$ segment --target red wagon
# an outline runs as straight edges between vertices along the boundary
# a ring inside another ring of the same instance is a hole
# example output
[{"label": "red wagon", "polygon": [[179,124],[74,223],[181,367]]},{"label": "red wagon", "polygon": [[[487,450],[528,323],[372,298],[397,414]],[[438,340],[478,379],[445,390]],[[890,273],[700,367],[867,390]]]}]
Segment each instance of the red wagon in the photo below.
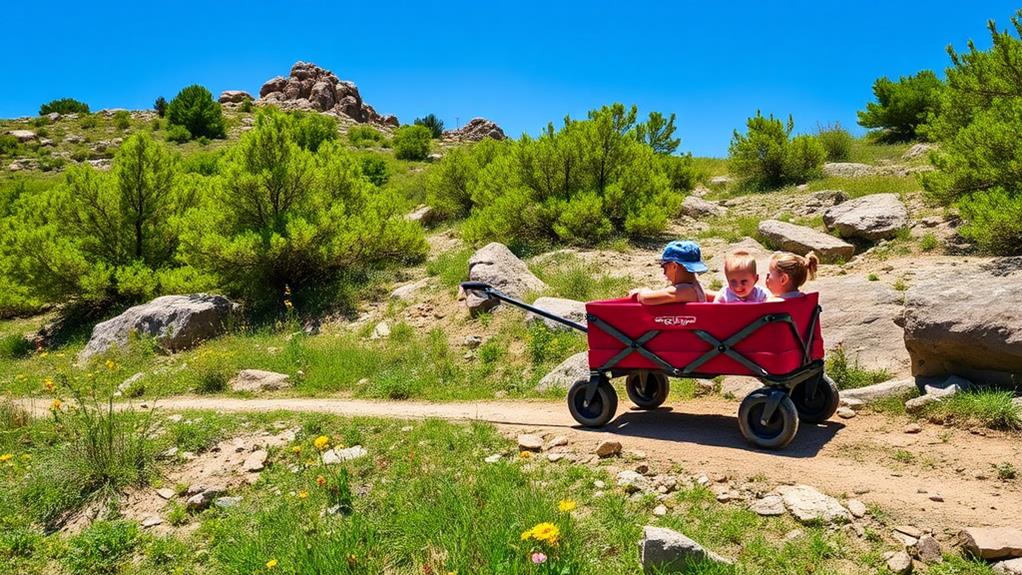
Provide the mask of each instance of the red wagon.
[{"label": "red wagon", "polygon": [[818,293],[783,301],[749,304],[688,303],[648,306],[627,298],[586,303],[588,327],[517,300],[482,282],[465,282],[463,289],[501,300],[588,334],[590,378],[573,383],[567,398],[570,414],[585,427],[601,427],[615,416],[618,398],[610,379],[622,376],[629,399],[640,409],[657,409],[669,395],[669,377],[710,378],[722,375],[756,376],[764,385],[744,398],[738,411],[739,424],[744,437],[761,448],[781,448],[795,437],[799,420],[822,423],[834,414],[839,402],[837,387],[824,372],[824,350],[820,327]]}]

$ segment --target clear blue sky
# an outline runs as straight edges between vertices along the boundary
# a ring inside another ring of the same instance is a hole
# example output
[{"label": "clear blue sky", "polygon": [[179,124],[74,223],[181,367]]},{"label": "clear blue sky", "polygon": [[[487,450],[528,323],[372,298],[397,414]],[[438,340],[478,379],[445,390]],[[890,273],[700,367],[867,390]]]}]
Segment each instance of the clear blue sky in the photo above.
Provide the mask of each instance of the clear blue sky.
[{"label": "clear blue sky", "polygon": [[677,113],[682,149],[701,155],[725,155],[732,131],[757,110],[795,117],[797,131],[812,131],[818,123],[838,122],[856,131],[855,114],[870,98],[875,77],[907,75],[928,67],[941,73],[948,63],[945,47],[950,43],[962,50],[970,37],[983,47],[990,45],[985,22],[992,18],[1004,29],[1017,6],[1003,1],[855,2],[797,1],[658,2],[494,2],[483,0],[444,3],[326,2],[193,2],[189,1],[51,2],[11,2],[3,7],[5,39],[0,59],[0,118],[36,114],[39,104],[63,96],[84,100],[95,110],[107,107],[148,108],[157,96],[173,97],[183,86],[200,82],[216,95],[224,89],[244,89],[256,94],[265,79],[286,74],[296,60],[312,61],[357,84],[366,100],[382,113],[394,113],[404,122],[433,111],[450,126],[481,115],[499,122],[508,134],[535,133],[551,120],[583,116],[588,109],[615,101],[638,104],[641,113],[651,110]]}]

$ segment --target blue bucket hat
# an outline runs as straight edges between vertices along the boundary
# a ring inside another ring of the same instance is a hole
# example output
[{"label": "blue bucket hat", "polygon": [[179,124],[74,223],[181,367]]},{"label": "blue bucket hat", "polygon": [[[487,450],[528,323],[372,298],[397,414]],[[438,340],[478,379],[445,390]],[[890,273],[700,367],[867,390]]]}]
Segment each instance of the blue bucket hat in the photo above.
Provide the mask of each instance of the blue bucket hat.
[{"label": "blue bucket hat", "polygon": [[685,241],[673,241],[667,244],[659,261],[662,264],[668,262],[673,262],[677,263],[692,273],[702,273],[708,270],[707,266],[701,261],[701,253],[699,245],[693,241],[683,240]]}]

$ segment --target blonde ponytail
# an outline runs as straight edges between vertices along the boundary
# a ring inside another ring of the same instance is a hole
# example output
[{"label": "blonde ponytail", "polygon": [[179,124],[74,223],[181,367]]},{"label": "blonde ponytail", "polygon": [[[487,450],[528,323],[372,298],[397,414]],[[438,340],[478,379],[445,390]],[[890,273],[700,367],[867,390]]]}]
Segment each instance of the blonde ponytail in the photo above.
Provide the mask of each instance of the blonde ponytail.
[{"label": "blonde ponytail", "polygon": [[819,263],[819,257],[812,251],[805,256],[800,256],[796,254],[788,252],[778,252],[773,255],[771,259],[771,265],[776,267],[779,271],[785,274],[789,277],[791,290],[797,290],[806,282],[807,278],[811,280],[815,279]]}]

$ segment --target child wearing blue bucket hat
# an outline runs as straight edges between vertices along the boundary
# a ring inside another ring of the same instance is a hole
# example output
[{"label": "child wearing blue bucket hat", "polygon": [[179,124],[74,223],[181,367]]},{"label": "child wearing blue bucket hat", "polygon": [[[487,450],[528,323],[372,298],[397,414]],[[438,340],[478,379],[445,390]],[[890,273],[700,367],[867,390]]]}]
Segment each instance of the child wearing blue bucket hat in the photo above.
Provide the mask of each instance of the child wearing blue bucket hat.
[{"label": "child wearing blue bucket hat", "polygon": [[628,296],[633,297],[639,302],[648,305],[688,302],[707,302],[707,295],[700,284],[697,275],[706,272],[708,268],[702,261],[699,244],[693,241],[684,240],[668,242],[659,261],[665,276],[671,285],[661,289],[633,289]]}]

